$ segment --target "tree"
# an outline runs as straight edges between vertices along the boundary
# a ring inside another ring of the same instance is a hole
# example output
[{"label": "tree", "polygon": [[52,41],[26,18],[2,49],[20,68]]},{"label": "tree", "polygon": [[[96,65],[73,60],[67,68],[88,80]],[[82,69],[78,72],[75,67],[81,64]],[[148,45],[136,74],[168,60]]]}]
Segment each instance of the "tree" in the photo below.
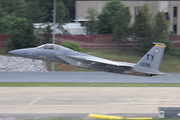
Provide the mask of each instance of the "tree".
[{"label": "tree", "polygon": [[[34,2],[33,4],[32,2],[32,0],[25,0],[28,1],[29,1],[31,5],[32,4],[31,8],[32,7],[34,6],[32,5],[35,3],[38,4],[40,12],[39,15],[42,15],[43,19],[44,24],[46,22],[51,22],[52,24],[53,20],[53,15],[54,5],[54,1],[52,0],[34,0]],[[67,8],[66,8],[61,0],[57,0],[56,3],[56,22],[58,23],[62,23],[67,22],[67,19],[69,19],[69,12]]]},{"label": "tree", "polygon": [[16,16],[14,15],[9,14],[4,16],[3,16],[1,20],[1,21],[0,25],[1,23],[0,27],[1,31],[0,29],[1,32],[0,33],[3,34],[7,34],[7,32],[8,32],[13,21],[15,20]]},{"label": "tree", "polygon": [[73,20],[75,19],[75,0],[60,0],[62,1],[64,5],[67,9],[68,10],[70,19]]},{"label": "tree", "polygon": [[168,34],[169,34],[168,27],[169,29],[169,22],[166,18],[166,16],[164,12],[158,12],[152,20],[152,15],[149,11],[149,7],[145,4],[144,4],[136,17],[136,20],[133,26],[134,30],[135,30],[135,34],[141,45],[141,47],[140,52],[145,53],[152,47],[152,42],[156,42],[165,43],[165,45],[168,47],[165,49],[165,53],[166,52],[172,49],[172,46],[170,42]]},{"label": "tree", "polygon": [[35,35],[34,34],[34,28],[32,23],[30,22],[28,22],[26,18],[17,18],[12,24],[10,29],[8,33],[8,36],[9,38],[6,44],[6,48],[7,46],[8,50],[19,49],[23,48],[34,47],[38,45],[40,40],[40,37],[39,37]]},{"label": "tree", "polygon": [[[128,7],[123,7],[116,12],[116,16],[113,17],[113,24],[114,28],[113,26],[112,41],[113,41],[119,44],[119,43],[123,43],[121,42],[127,39],[126,38],[130,35],[129,28],[130,30],[130,21],[131,17],[130,12]],[[120,54],[120,48],[119,50],[119,56]]]},{"label": "tree", "polygon": [[[27,4],[27,6],[24,11],[25,11],[26,15],[22,17],[28,18],[27,19],[32,21],[34,23],[42,23],[51,22],[52,24],[53,20],[53,15],[54,5],[54,1],[52,0],[25,0]],[[74,0],[70,0],[66,1],[62,0],[56,0],[56,21],[57,23],[61,23],[61,24],[68,21],[69,20],[70,20],[69,12],[65,5],[63,4],[65,3],[69,4],[73,4],[74,2]],[[66,5],[70,8],[72,6]],[[74,5],[73,8],[75,8]]]},{"label": "tree", "polygon": [[69,13],[67,8],[64,6],[63,2],[59,1],[58,3],[57,1],[56,10],[56,22],[60,24],[61,25],[70,21]]},{"label": "tree", "polygon": [[49,26],[49,22],[47,26],[43,31],[44,40],[43,38],[43,44],[47,43],[51,43],[52,41],[52,32],[53,32],[50,25]]},{"label": "tree", "polygon": [[[0,2],[2,5],[1,9],[0,7],[0,32],[3,33],[7,33],[7,32],[10,28],[11,23],[18,17],[23,18],[25,18],[33,23],[42,23],[53,22],[53,10],[54,4],[53,0],[1,0]],[[73,3],[74,4],[76,2],[73,0],[57,0],[56,5],[56,23],[59,23],[60,27],[63,23],[70,21],[69,11],[68,10],[64,4],[71,4],[66,6],[68,6],[69,9]],[[71,12],[73,12],[72,8],[71,8]],[[74,5],[73,5],[73,8],[75,8]],[[2,13],[3,15],[2,17],[1,15]]]},{"label": "tree", "polygon": [[159,42],[165,43],[166,47],[165,52],[170,51],[172,48],[172,44],[171,46],[169,35],[168,37],[169,32],[168,30],[170,23],[166,18],[165,12],[158,12],[155,17],[154,20],[154,26],[153,30],[154,34],[153,32],[154,37],[154,41]]},{"label": "tree", "polygon": [[109,18],[110,14],[110,12],[108,10],[104,9],[103,11],[103,15],[102,12],[98,17],[99,20],[97,22],[97,32],[100,34],[111,34],[112,33],[112,29],[111,20],[112,20],[110,16]]},{"label": "tree", "polygon": [[168,30],[170,23],[166,18],[165,12],[158,12],[155,17],[154,20],[154,26],[156,35],[161,35],[168,34]]},{"label": "tree", "polygon": [[3,16],[3,12],[1,4],[0,5],[0,33],[4,32],[3,31],[3,26],[2,28],[3,24],[3,18],[2,20]]},{"label": "tree", "polygon": [[73,41],[70,41],[66,42],[62,42],[61,45],[65,47],[69,48],[75,51],[81,52],[83,50],[80,45],[80,44],[77,43]]},{"label": "tree", "polygon": [[24,14],[24,10],[26,6],[26,4],[24,0],[17,0],[16,2],[8,0],[4,1],[6,0],[1,0],[0,3],[1,1],[0,14],[0,33],[3,34],[7,34],[7,32],[10,28],[11,23],[16,19],[16,17],[21,15],[22,17]]},{"label": "tree", "polygon": [[119,1],[121,0],[112,0],[111,2],[107,2],[107,3],[103,9],[101,15],[100,13],[98,17],[99,21],[97,23],[97,29],[99,34],[111,34],[113,30],[113,26],[112,21],[114,16],[116,16],[116,12],[123,7],[125,6]]},{"label": "tree", "polygon": [[96,18],[98,14],[96,10],[93,8],[88,8],[86,12],[88,15],[87,14],[86,19],[90,20],[86,22],[85,21],[85,25],[87,29],[87,33],[91,34],[95,32],[96,32],[96,27],[95,29],[96,23],[97,19],[96,21],[97,18]]},{"label": "tree", "polygon": [[27,6],[26,2],[23,0],[18,0],[14,1],[10,0],[1,0],[1,3],[3,7],[3,11],[7,14],[5,15],[9,14],[13,14],[17,17],[24,17],[26,13],[25,14],[25,9]]},{"label": "tree", "polygon": [[42,5],[41,6],[41,1],[39,0],[26,0],[27,6],[25,9],[25,13],[26,13],[24,17],[27,18],[28,21],[32,21],[34,23],[43,23],[47,22],[45,20],[48,16],[46,7]]},{"label": "tree", "polygon": [[140,52],[146,53],[152,46],[153,38],[153,30],[152,19],[152,15],[149,11],[149,9],[148,5],[144,4],[138,14],[135,19],[135,23],[134,23],[133,27],[136,37],[136,39],[138,39],[140,43],[141,48],[140,50],[139,48]]}]

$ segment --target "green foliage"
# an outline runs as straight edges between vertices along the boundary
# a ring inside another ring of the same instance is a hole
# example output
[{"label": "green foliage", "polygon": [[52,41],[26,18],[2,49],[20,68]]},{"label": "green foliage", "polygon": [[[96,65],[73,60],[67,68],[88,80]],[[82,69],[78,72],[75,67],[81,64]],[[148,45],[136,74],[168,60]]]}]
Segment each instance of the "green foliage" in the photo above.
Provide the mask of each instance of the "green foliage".
[{"label": "green foliage", "polygon": [[111,34],[113,31],[113,23],[112,21],[114,16],[116,16],[116,12],[120,9],[125,7],[124,6],[119,0],[112,0],[111,2],[107,2],[107,3],[104,8],[103,7],[102,13],[99,14],[98,19],[99,19],[97,23],[97,30],[99,31],[96,31],[100,34]]},{"label": "green foliage", "polygon": [[81,52],[83,50],[80,45],[80,44],[77,43],[73,41],[70,41],[66,42],[62,42],[61,45],[65,47],[69,48],[75,51]]},{"label": "green foliage", "polygon": [[[66,82],[68,83],[60,82],[56,82],[58,83],[52,82],[40,82],[42,83],[38,82],[34,83],[30,82],[1,82],[0,85],[0,87],[180,87],[180,84],[178,83],[140,83],[142,84],[136,83],[82,83],[76,82],[78,83],[74,83]],[[72,120],[70,119],[64,119],[60,118],[62,119],[55,119],[58,120]],[[178,119],[167,119],[168,120],[180,120]],[[50,119],[40,119],[43,120],[52,120]],[[101,119],[92,119],[95,120],[103,120]],[[28,120],[35,120],[33,119],[25,119]],[[78,120],[83,120],[83,119],[75,119]],[[151,119],[154,120],[160,120],[158,119]],[[102,119],[105,120],[110,120],[108,119]],[[84,120],[87,120],[85,118]],[[165,119],[163,119],[163,120],[167,120]],[[121,120],[123,120],[122,118]],[[125,120],[127,120],[126,118]]]},{"label": "green foliage", "polygon": [[2,24],[3,26],[3,19],[2,21],[3,16],[3,12],[1,4],[0,5],[0,33],[2,33],[3,29]]},{"label": "green foliage", "polygon": [[160,36],[161,35],[167,35],[168,34],[168,30],[170,23],[166,18],[165,12],[158,12],[155,17],[154,19],[154,23],[155,25],[154,26],[156,35]]},{"label": "green foliage", "polygon": [[[33,23],[42,23],[53,22],[53,7],[54,1],[52,0],[18,0],[14,1],[10,0],[5,0],[7,1],[2,0],[0,3],[1,3],[3,7],[0,7],[0,33],[7,33],[7,32],[10,28],[11,23],[17,18],[19,17],[21,18],[25,18]],[[56,3],[56,22],[61,24],[60,25],[69,21],[70,21],[70,17],[72,18],[73,17],[74,19],[75,10],[75,6],[72,5],[75,3],[75,0],[57,0]],[[69,11],[68,9],[71,9],[71,12],[72,16],[70,16]],[[66,8],[67,7],[63,4],[71,4],[66,6],[69,8]]]},{"label": "green foliage", "polygon": [[60,0],[62,3],[63,1],[63,3],[67,9],[69,14],[70,19],[73,20],[75,19],[75,0]]},{"label": "green foliage", "polygon": [[13,14],[17,17],[25,17],[26,12],[25,14],[25,8],[27,7],[27,3],[23,0],[18,0],[14,1],[10,0],[6,0],[4,3],[3,1],[1,2],[4,7],[3,6],[3,11],[6,15],[11,14]]},{"label": "green foliage", "polygon": [[0,18],[4,17],[3,16],[3,12],[1,2],[0,4]]},{"label": "green foliage", "polygon": [[52,42],[52,32],[53,32],[50,25],[49,26],[49,22],[47,26],[43,31],[44,40],[43,38],[43,44],[50,43]]},{"label": "green foliage", "polygon": [[139,50],[140,52],[145,53],[153,46],[152,43],[154,40],[153,41],[152,30],[152,15],[149,11],[149,7],[145,4],[144,4],[135,19],[135,23],[133,25],[134,30],[135,34],[135,35],[139,41],[141,46],[141,48]]},{"label": "green foliage", "polygon": [[115,16],[113,18],[113,27],[114,25],[113,30],[112,37],[112,41],[116,41],[114,42],[120,43],[124,40],[126,40],[126,39],[130,34],[129,35],[130,21],[131,17],[130,12],[128,7],[123,7],[117,11]]},{"label": "green foliage", "polygon": [[41,0],[26,0],[27,6],[25,9],[25,18],[29,19],[28,20],[33,22],[34,23],[44,23],[48,16],[46,6],[42,4]]},{"label": "green foliage", "polygon": [[15,2],[9,1],[11,0],[6,0],[6,2],[1,1],[1,3],[3,7],[0,8],[0,33],[3,34],[7,34],[8,30],[9,30],[12,23],[17,17],[21,17],[25,15],[25,11],[24,11],[27,5],[24,0],[19,0]]},{"label": "green foliage", "polygon": [[[26,0],[27,6],[25,10],[27,14],[26,13],[26,17],[28,20],[32,20],[35,23],[42,23],[49,22],[53,22],[53,15],[54,5],[54,1],[52,0]],[[70,9],[71,9],[71,14],[74,9],[75,12],[75,8],[74,6],[70,8],[71,7],[69,5],[67,9],[64,4],[69,3],[69,4],[73,3],[73,0],[63,1],[65,0],[56,0],[56,22],[61,24],[65,22],[70,19],[69,10]],[[37,14],[34,14],[35,13]]]},{"label": "green foliage", "polygon": [[[130,12],[128,7],[122,6],[116,13],[112,20],[113,28],[112,38],[111,40],[117,43],[121,43],[125,40],[126,40],[129,35],[130,37],[129,27],[130,29],[130,21],[131,17]],[[120,54],[120,48],[119,50],[119,56]]]},{"label": "green foliage", "polygon": [[168,33],[171,35],[176,35],[175,30],[174,32],[173,30]]},{"label": "green foliage", "polygon": [[6,34],[7,32],[10,28],[10,26],[13,20],[15,20],[15,14],[14,13],[10,14],[6,14],[9,12],[4,11],[8,9],[5,7],[3,8],[1,4],[0,5],[0,34]]},{"label": "green foliage", "polygon": [[[149,8],[145,3],[142,7],[142,8],[139,12],[135,19],[135,22],[133,26],[135,33],[135,34],[138,38],[143,38],[148,37],[152,35],[152,21],[151,23],[152,19],[152,15],[149,11]],[[141,41],[139,42],[143,42],[140,40],[142,40],[144,39],[138,39]]]},{"label": "green foliage", "polygon": [[5,16],[2,18],[2,24],[0,26],[0,30],[1,28],[0,33],[3,34],[7,34],[8,30],[9,30],[12,23],[15,19],[17,17],[15,15],[11,15],[9,14]]},{"label": "green foliage", "polygon": [[88,8],[86,12],[88,15],[87,14],[86,19],[89,19],[90,21],[85,22],[85,25],[87,29],[87,33],[91,34],[95,32],[96,32],[96,18],[98,14],[96,10],[93,8]]},{"label": "green foliage", "polygon": [[169,22],[166,18],[166,16],[164,12],[158,12],[154,18],[153,20],[152,15],[149,11],[149,8],[146,4],[142,6],[142,9],[141,9],[136,17],[136,20],[134,24],[133,25],[134,31],[136,36],[140,43],[141,47],[139,50],[140,52],[145,53],[153,46],[152,43],[152,42],[156,42],[165,43],[165,45],[168,47],[165,50],[165,52],[170,51],[172,48],[172,46],[170,42],[168,34]]},{"label": "green foliage", "polygon": [[99,21],[98,19],[96,27],[97,27],[97,32],[100,34],[111,34],[112,33],[112,29],[111,20],[112,20],[110,16],[110,12],[108,10],[104,9],[103,8],[103,13],[101,13],[98,17]]},{"label": "green foliage", "polygon": [[9,38],[7,42],[6,41],[6,46],[8,49],[9,50],[24,48],[33,47],[37,46],[39,44],[40,38],[39,36],[34,35],[34,28],[31,22],[28,22],[26,18],[17,18],[12,24],[8,33]]},{"label": "green foliage", "polygon": [[63,2],[59,1],[58,3],[57,1],[56,12],[56,22],[61,24],[69,22],[70,20],[68,9],[64,6]]},{"label": "green foliage", "polygon": [[154,41],[162,43],[164,43],[166,46],[165,52],[167,52],[173,50],[172,44],[171,44],[169,35],[167,34],[169,34],[168,29],[170,24],[168,20],[166,18],[165,12],[158,12],[155,17],[154,20],[154,24],[153,31]]}]

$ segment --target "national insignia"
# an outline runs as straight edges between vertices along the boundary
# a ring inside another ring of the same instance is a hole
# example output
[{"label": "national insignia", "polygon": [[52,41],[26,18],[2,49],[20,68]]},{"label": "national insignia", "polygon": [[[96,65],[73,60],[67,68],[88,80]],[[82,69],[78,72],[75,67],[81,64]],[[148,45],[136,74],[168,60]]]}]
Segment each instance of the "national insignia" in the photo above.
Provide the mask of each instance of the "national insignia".
[{"label": "national insignia", "polygon": [[81,62],[78,62],[77,65],[80,66],[81,66]]}]

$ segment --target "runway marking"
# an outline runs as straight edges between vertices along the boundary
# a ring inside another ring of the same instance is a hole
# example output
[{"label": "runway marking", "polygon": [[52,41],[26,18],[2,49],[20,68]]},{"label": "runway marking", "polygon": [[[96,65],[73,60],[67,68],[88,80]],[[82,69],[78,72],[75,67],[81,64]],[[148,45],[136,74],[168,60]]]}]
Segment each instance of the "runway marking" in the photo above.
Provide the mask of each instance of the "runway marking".
[{"label": "runway marking", "polygon": [[177,95],[173,95],[171,99],[168,104],[171,104],[176,96]]},{"label": "runway marking", "polygon": [[35,100],[28,105],[29,106],[33,104],[42,98],[44,97],[39,97],[39,98]]}]

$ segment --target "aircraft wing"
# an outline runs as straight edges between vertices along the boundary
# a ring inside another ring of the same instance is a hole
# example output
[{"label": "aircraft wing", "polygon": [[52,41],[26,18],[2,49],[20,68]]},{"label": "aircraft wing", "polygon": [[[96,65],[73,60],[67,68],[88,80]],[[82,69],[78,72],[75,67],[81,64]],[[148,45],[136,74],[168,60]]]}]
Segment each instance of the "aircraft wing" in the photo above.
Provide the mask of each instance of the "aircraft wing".
[{"label": "aircraft wing", "polygon": [[135,66],[135,64],[133,63],[120,62],[114,61],[109,60],[93,56],[89,55],[68,55],[68,57],[79,60],[84,61],[88,61],[92,63],[92,64],[96,63],[94,64],[103,64],[115,66],[127,67],[131,67],[131,68]]}]

